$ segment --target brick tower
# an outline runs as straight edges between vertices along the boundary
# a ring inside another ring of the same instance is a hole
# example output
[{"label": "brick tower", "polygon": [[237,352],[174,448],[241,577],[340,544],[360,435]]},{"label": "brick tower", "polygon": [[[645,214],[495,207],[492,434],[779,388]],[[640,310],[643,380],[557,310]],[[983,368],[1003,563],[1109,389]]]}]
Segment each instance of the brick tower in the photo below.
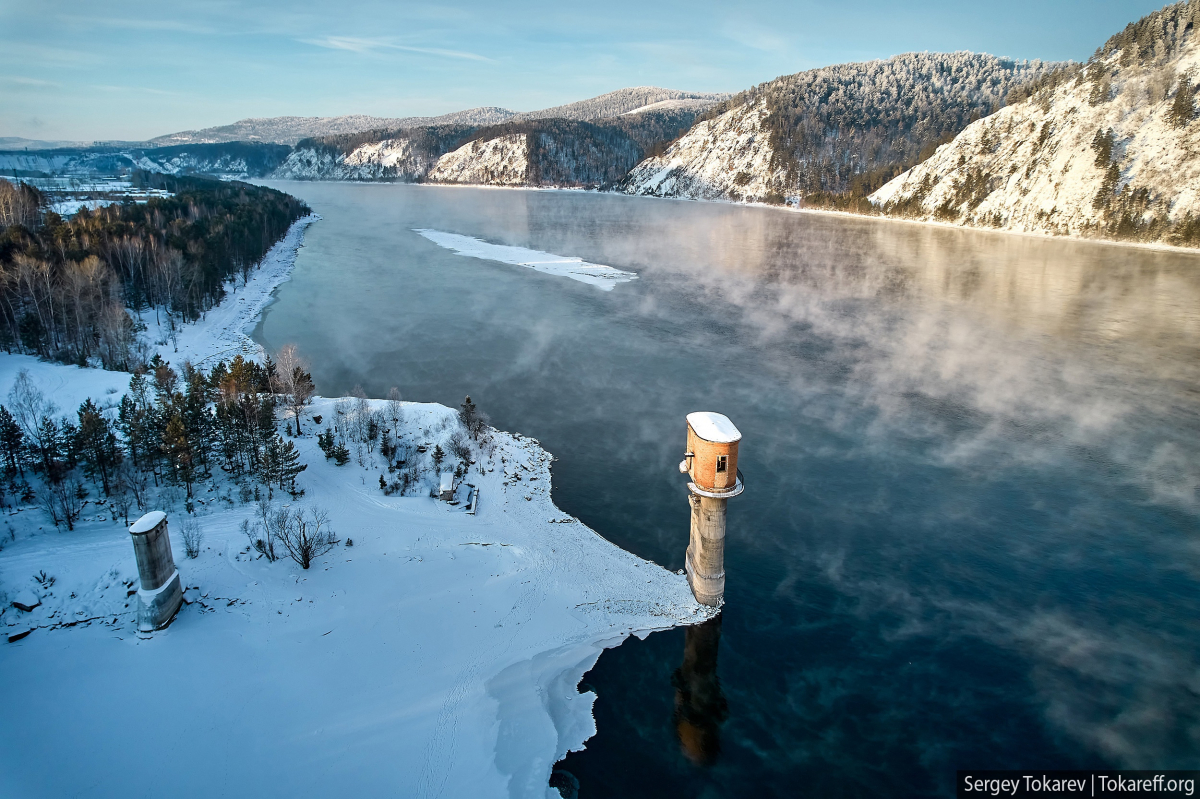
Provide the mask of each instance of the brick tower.
[{"label": "brick tower", "polygon": [[728,499],[741,494],[744,488],[737,471],[738,449],[741,434],[728,418],[718,413],[698,412],[687,415],[687,451],[678,469],[689,476],[689,501],[691,508],[690,540],[686,556],[686,571],[689,584],[697,601],[705,605],[716,606],[722,602],[725,587],[724,551],[726,524],[726,506]]}]

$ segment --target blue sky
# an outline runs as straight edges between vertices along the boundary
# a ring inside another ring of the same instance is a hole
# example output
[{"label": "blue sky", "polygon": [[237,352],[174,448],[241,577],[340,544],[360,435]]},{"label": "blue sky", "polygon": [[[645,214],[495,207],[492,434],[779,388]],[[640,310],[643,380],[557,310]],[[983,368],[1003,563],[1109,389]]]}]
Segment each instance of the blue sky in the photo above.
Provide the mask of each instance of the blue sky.
[{"label": "blue sky", "polygon": [[174,131],[224,124],[249,116],[371,114],[381,116],[430,115],[488,104],[526,111],[569,102],[626,86],[653,85],[700,91],[735,91],[783,74],[835,63],[885,57],[901,52],[971,50],[1019,58],[1084,59],[1111,34],[1163,3],[1152,0],[1007,0],[980,4],[963,0],[890,0],[757,2],[655,2],[620,0],[581,3],[501,0],[447,4],[343,0],[339,2],[233,2],[225,0],[154,1],[0,0],[0,136],[52,139],[142,139]]}]

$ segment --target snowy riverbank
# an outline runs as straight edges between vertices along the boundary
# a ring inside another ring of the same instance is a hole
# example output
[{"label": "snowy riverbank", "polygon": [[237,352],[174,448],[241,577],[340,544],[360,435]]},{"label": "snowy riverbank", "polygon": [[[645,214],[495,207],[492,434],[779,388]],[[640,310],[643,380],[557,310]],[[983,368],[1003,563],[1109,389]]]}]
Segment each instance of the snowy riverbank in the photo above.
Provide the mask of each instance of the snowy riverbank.
[{"label": "snowy riverbank", "polygon": [[[386,496],[377,487],[381,470],[370,461],[337,467],[316,446],[312,416],[334,417],[335,400],[318,399],[306,415],[306,437],[293,440],[309,468],[296,481],[307,493],[296,505],[325,507],[341,544],[304,571],[289,559],[271,563],[251,550],[238,526],[256,510],[219,485],[197,496],[197,518],[206,537],[198,559],[185,559],[179,529],[182,507],[168,508],[175,558],[190,600],[171,627],[145,640],[135,635],[132,596],[136,569],[125,523],[105,506],[88,504],[74,532],[59,531],[34,506],[8,512],[1,526],[0,587],[8,596],[0,621],[8,634],[34,630],[16,643],[0,644],[0,697],[7,714],[0,737],[0,794],[16,797],[49,795],[316,796],[556,796],[546,785],[554,762],[594,734],[590,695],[575,687],[603,649],[631,635],[705,619],[709,612],[693,601],[684,578],[623,551],[556,509],[550,499],[550,457],[532,439],[496,432],[495,449],[464,478],[480,489],[476,515],[431,498]],[[297,223],[252,278],[203,319],[157,349],[176,365],[186,358],[203,365],[259,350],[246,336],[279,283],[287,279],[309,217]],[[4,356],[0,358],[0,396],[6,396],[19,368],[28,368],[35,383],[68,414],[88,395],[109,407],[121,396],[129,376]],[[404,403],[403,437],[422,443],[440,441],[456,424],[453,411],[440,405]],[[28,614],[7,604],[23,591],[42,603]]]}]

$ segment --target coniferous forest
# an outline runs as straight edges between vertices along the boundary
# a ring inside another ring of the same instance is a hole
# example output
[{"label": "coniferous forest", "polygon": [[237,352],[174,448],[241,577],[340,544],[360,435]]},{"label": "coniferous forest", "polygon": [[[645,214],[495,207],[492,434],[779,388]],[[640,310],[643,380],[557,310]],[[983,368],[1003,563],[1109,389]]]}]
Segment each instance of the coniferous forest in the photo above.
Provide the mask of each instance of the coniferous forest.
[{"label": "coniferous forest", "polygon": [[192,511],[198,485],[224,473],[240,488],[240,495],[217,496],[231,502],[271,496],[276,489],[295,493],[295,477],[305,469],[292,442],[283,440],[276,427],[276,407],[285,396],[275,363],[268,358],[263,366],[239,356],[206,372],[185,362],[179,372],[156,355],[145,370],[135,372],[113,415],[89,397],[75,412],[60,416],[58,406],[38,390],[25,372],[20,372],[4,406],[0,404],[0,467],[8,481],[0,483],[0,502],[5,502],[4,485],[20,495],[14,499],[39,503],[54,523],[72,530],[90,494],[126,523],[134,508],[145,509],[148,490],[172,484],[183,490],[187,507]]},{"label": "coniferous forest", "polygon": [[132,176],[133,186],[168,191],[171,196],[80,211],[68,220],[47,209],[46,199],[36,188],[0,180],[0,345],[10,352],[26,353],[77,364],[97,363],[109,369],[129,370],[145,365],[146,351],[138,341],[138,322],[129,312],[150,309],[173,320],[192,320],[222,300],[228,282],[243,279],[296,220],[309,212],[302,202],[282,192],[242,183],[138,172]]},{"label": "coniferous forest", "polygon": [[845,193],[861,198],[924,158],[975,120],[994,112],[1005,103],[1010,93],[1060,66],[1052,63],[1011,61],[986,54],[964,53],[943,54],[909,53],[884,60],[835,65],[781,77],[738,94],[706,112],[710,118],[742,103],[763,102],[769,113],[765,122],[779,166],[786,170],[788,187],[819,205]]}]

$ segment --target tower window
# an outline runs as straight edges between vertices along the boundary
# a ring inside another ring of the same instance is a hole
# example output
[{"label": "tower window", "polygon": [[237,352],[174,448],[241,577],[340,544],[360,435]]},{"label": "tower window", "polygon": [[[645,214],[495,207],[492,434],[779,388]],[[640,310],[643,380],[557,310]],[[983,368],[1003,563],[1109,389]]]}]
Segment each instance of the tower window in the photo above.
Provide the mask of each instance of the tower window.
[{"label": "tower window", "polygon": [[716,473],[723,473],[727,471],[727,456],[721,455],[716,457]]}]

